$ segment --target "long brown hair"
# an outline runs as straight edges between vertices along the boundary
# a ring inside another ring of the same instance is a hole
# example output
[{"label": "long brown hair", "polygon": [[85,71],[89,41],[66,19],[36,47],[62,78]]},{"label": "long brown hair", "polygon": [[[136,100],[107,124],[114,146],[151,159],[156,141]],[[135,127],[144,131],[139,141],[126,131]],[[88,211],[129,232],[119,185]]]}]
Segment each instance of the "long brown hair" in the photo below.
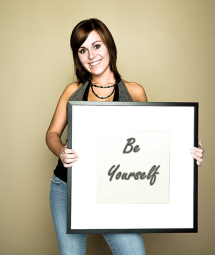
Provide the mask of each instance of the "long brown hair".
[{"label": "long brown hair", "polygon": [[97,19],[93,18],[90,19],[81,21],[75,27],[72,32],[70,40],[70,44],[73,52],[74,66],[77,78],[79,83],[83,83],[91,77],[91,75],[81,64],[78,55],[78,50],[87,38],[90,32],[94,30],[98,33],[108,50],[110,58],[110,68],[113,73],[116,80],[120,80],[121,75],[119,73],[117,69],[116,63],[117,57],[117,51],[115,43],[113,38],[110,32],[106,26],[103,22]]}]

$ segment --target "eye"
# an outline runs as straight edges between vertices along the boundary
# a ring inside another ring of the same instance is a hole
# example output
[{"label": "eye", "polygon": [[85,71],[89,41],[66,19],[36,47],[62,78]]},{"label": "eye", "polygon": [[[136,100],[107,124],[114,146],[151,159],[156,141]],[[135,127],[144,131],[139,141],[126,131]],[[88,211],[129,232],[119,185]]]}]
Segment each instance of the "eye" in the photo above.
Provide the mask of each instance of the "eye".
[{"label": "eye", "polygon": [[94,46],[94,49],[98,49],[102,46],[98,44]]},{"label": "eye", "polygon": [[83,54],[87,51],[85,49],[81,49],[79,52],[79,53]]}]

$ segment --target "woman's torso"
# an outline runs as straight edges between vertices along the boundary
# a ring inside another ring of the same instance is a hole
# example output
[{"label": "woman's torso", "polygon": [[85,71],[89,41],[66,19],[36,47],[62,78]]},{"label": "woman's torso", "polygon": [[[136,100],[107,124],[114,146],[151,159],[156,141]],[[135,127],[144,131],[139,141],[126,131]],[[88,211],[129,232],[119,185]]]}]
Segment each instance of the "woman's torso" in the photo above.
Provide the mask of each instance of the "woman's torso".
[{"label": "woman's torso", "polygon": [[[113,101],[126,102],[133,102],[133,100],[127,88],[122,80],[120,80],[120,81],[116,86],[115,84],[115,89],[113,99]],[[90,86],[89,81],[87,81],[77,89],[71,96],[68,101],[88,101],[89,90]],[[67,168],[64,167],[59,157],[58,162],[58,163],[54,171],[55,176],[57,176],[57,177],[65,182],[67,182]]]}]

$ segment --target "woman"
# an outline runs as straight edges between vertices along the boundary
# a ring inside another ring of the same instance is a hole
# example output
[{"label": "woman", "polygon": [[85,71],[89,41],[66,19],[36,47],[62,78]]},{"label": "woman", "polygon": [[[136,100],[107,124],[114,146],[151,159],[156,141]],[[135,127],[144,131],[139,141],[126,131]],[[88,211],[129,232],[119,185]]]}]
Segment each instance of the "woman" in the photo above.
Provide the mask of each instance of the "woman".
[{"label": "woman", "polygon": [[[50,202],[53,219],[57,236],[59,250],[61,255],[68,254],[85,254],[86,250],[86,234],[66,234],[67,186],[67,168],[73,166],[79,157],[78,153],[73,149],[68,149],[67,144],[63,145],[61,138],[62,133],[67,124],[66,109],[68,100],[79,101],[104,101],[147,102],[147,98],[144,89],[139,84],[122,80],[116,66],[117,52],[113,38],[107,27],[100,21],[96,19],[89,19],[81,22],[74,27],[71,37],[71,47],[73,52],[74,64],[78,81],[67,86],[60,99],[46,135],[46,141],[49,148],[55,155],[59,157],[58,164],[55,170],[52,180],[50,196]],[[113,254],[134,255],[132,254],[140,255],[145,254],[145,250],[141,234],[103,234]],[[191,153],[193,157],[197,160],[197,164],[201,165],[202,161],[203,149],[199,148],[192,148]],[[201,139],[199,143],[201,146]]]}]

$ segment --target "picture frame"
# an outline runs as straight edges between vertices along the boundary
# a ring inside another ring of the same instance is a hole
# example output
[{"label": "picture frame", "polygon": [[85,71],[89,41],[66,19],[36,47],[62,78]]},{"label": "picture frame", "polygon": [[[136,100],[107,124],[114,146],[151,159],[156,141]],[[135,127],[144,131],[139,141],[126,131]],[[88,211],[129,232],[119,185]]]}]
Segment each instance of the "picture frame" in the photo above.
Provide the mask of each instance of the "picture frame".
[{"label": "picture frame", "polygon": [[80,156],[79,160],[67,172],[68,193],[67,200],[67,234],[96,233],[180,233],[197,232],[198,190],[198,166],[190,154],[190,149],[198,146],[198,103],[166,102],[159,103],[147,102],[107,102],[69,101],[67,105],[68,133],[68,148],[74,148]]}]

